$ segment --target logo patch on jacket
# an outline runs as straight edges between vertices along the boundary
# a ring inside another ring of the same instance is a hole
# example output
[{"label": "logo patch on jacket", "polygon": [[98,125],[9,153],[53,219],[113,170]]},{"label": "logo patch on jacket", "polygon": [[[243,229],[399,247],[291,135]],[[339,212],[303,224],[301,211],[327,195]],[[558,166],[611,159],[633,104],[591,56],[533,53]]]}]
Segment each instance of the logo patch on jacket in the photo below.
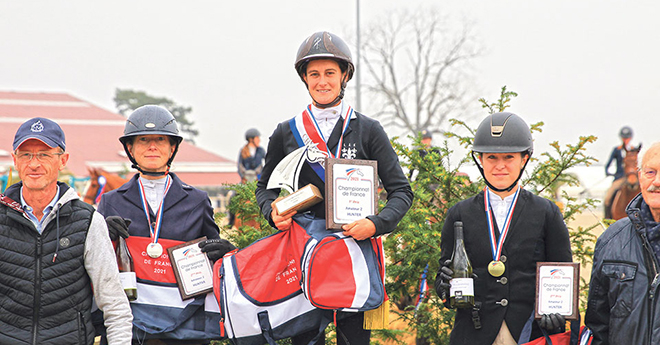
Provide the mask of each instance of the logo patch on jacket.
[{"label": "logo patch on jacket", "polygon": [[59,244],[61,248],[65,248],[69,246],[71,244],[70,239],[65,237],[66,238],[62,238],[59,240]]}]

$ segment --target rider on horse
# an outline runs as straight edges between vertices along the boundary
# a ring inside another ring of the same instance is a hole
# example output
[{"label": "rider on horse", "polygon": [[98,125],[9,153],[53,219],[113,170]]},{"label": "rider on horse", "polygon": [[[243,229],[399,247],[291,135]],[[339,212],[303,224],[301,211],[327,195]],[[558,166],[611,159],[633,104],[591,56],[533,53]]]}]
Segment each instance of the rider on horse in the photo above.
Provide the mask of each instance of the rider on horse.
[{"label": "rider on horse", "polygon": [[[640,148],[635,148],[630,144],[633,134],[632,130],[629,126],[625,126],[620,129],[619,135],[622,141],[622,144],[613,148],[612,152],[608,161],[605,166],[606,176],[614,176],[614,180],[611,186],[606,193],[604,200],[605,218],[612,218],[612,214],[611,207],[617,193],[626,181],[626,167],[624,163],[629,152],[633,152],[638,153]],[[614,174],[609,172],[609,168],[613,161],[616,165],[616,170]],[[632,161],[628,170],[632,170],[636,171],[636,156],[633,163]]]},{"label": "rider on horse", "polygon": [[[629,126],[625,126],[621,128],[619,135],[622,141],[621,145],[617,146],[613,149],[608,161],[605,166],[606,176],[614,176],[614,179],[617,180],[624,176],[624,171],[623,160],[627,152],[632,148],[630,144],[633,134],[632,130]],[[612,162],[616,161],[616,170],[614,174],[609,172],[609,168]]]}]

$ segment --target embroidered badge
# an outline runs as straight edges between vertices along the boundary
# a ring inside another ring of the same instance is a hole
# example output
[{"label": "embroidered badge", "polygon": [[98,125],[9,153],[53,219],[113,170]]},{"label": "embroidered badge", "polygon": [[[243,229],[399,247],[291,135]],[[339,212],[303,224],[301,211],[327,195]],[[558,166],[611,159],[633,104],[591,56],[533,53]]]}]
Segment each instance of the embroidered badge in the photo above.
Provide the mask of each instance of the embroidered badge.
[{"label": "embroidered badge", "polygon": [[31,131],[34,132],[42,132],[44,129],[44,127],[42,123],[41,123],[39,119],[38,121],[31,125]]},{"label": "embroidered badge", "polygon": [[355,159],[357,154],[356,144],[354,143],[344,143],[342,150],[342,158],[347,159]]}]

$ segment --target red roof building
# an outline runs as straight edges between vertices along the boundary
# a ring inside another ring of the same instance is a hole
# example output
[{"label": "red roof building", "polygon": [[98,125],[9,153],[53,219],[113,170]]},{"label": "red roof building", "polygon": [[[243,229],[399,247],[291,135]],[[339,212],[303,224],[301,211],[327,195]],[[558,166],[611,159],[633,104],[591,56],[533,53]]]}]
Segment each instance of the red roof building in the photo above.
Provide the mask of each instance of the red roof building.
[{"label": "red roof building", "polygon": [[[122,173],[128,172],[127,177],[132,176],[136,171],[130,167],[130,163],[118,138],[122,135],[125,122],[124,116],[104,109],[65,93],[0,92],[0,174],[5,175],[9,167],[13,166],[11,155],[12,143],[16,131],[23,122],[35,117],[43,117],[51,119],[58,123],[65,131],[67,150],[71,154],[67,167],[76,178],[88,176],[87,167],[101,168],[109,172]],[[226,183],[240,183],[235,162],[183,141],[171,168],[184,182],[203,189],[212,189]]]}]

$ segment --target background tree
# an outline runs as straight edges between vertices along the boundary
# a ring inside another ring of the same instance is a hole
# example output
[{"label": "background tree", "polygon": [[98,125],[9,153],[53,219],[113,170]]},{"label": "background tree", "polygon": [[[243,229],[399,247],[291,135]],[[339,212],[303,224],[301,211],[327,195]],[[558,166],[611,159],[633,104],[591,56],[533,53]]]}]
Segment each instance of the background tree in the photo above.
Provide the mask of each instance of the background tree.
[{"label": "background tree", "polygon": [[468,27],[464,24],[460,31],[455,30],[456,26],[445,17],[441,16],[436,8],[421,8],[415,12],[403,11],[391,12],[387,19],[376,22],[367,29],[362,41],[362,58],[359,68],[367,72],[364,85],[376,111],[371,114],[380,120],[385,127],[401,129],[414,133],[426,128],[434,132],[443,132],[441,128],[448,118],[461,118],[470,100],[467,90],[469,62],[479,54]]},{"label": "background tree", "polygon": [[194,144],[195,137],[199,134],[198,130],[194,128],[194,122],[190,120],[188,115],[192,112],[192,107],[188,107],[180,105],[168,98],[164,97],[159,97],[150,95],[143,91],[138,91],[127,89],[122,89],[116,88],[114,100],[118,112],[125,116],[129,116],[131,112],[141,106],[149,104],[153,104],[162,106],[170,111],[177,121],[181,132],[185,140]]}]

